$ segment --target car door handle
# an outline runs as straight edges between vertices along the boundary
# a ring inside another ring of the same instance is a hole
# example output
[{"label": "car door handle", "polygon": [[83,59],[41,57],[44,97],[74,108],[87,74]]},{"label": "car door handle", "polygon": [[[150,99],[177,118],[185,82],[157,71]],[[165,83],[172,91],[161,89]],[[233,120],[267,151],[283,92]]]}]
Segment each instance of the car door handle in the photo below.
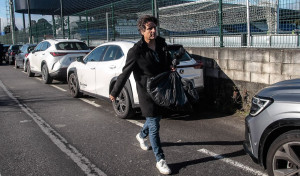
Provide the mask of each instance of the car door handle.
[{"label": "car door handle", "polygon": [[114,65],[109,66],[110,69],[115,69],[117,67]]},{"label": "car door handle", "polygon": [[94,70],[95,70],[95,67],[93,67],[89,69]]},{"label": "car door handle", "polygon": [[41,55],[45,55],[45,53],[44,53]]}]

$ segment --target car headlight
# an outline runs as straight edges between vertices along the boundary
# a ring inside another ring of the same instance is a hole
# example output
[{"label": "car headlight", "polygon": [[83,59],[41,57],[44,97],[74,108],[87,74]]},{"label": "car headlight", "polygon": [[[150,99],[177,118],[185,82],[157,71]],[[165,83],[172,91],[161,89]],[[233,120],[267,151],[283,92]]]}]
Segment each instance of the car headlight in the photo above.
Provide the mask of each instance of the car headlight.
[{"label": "car headlight", "polygon": [[251,116],[255,116],[259,114],[261,112],[273,102],[273,100],[269,98],[266,98],[254,96],[252,99],[251,109],[250,110],[250,114]]}]

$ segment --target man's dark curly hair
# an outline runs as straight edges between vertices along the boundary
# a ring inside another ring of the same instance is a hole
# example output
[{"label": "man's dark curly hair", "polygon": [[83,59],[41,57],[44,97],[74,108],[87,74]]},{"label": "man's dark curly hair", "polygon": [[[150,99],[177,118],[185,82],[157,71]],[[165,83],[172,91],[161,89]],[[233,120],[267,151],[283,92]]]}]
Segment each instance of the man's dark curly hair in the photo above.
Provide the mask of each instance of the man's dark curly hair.
[{"label": "man's dark curly hair", "polygon": [[157,25],[158,25],[158,21],[156,17],[148,15],[143,15],[145,16],[141,16],[138,20],[138,24],[137,22],[138,29],[141,35],[141,31],[145,31],[146,27],[145,25],[147,24],[145,23],[152,22]]}]

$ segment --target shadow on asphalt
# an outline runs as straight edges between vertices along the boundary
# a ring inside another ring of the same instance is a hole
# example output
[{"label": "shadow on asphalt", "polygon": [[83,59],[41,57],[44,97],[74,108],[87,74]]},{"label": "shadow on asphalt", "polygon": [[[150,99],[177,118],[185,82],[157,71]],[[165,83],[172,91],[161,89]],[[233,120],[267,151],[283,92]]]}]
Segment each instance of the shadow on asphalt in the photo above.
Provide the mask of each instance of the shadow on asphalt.
[{"label": "shadow on asphalt", "polygon": [[231,145],[229,146],[234,145],[242,145],[243,143],[243,141],[211,141],[205,142],[201,141],[203,142],[178,142],[174,143],[168,142],[162,142],[162,147],[179,146],[184,146],[201,145],[217,145],[226,146]]},{"label": "shadow on asphalt", "polygon": [[172,171],[172,175],[179,174],[179,171],[184,168],[186,168],[188,166],[204,163],[211,161],[214,161],[219,160],[223,158],[231,158],[245,155],[247,154],[243,151],[245,150],[240,150],[235,152],[224,154],[222,154],[223,157],[218,158],[209,156],[209,157],[202,158],[188,161],[186,161],[178,163],[168,164],[170,168]]}]

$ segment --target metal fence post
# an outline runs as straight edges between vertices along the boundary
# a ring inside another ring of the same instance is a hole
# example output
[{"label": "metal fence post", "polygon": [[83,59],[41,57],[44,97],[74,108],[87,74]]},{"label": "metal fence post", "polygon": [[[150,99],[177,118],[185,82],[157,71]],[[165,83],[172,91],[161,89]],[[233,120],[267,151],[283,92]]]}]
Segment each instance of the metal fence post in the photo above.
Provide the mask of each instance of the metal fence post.
[{"label": "metal fence post", "polygon": [[219,16],[219,32],[220,42],[219,46],[222,47],[224,47],[223,40],[223,17],[222,4],[222,0],[219,0],[219,12],[218,10]]},{"label": "metal fence post", "polygon": [[10,9],[10,19],[11,17],[10,22],[10,26],[12,38],[12,44],[15,44],[15,21],[14,12],[14,8],[13,1],[11,0],[9,1]]},{"label": "metal fence post", "polygon": [[106,12],[106,13],[106,21],[107,35],[107,43],[109,40],[109,20],[108,17],[109,19],[108,12]]},{"label": "metal fence post", "polygon": [[63,9],[63,0],[60,0],[61,15],[61,25],[62,29],[63,39],[65,38],[64,23]]},{"label": "metal fence post", "polygon": [[28,14],[29,28],[29,43],[32,43],[32,33],[31,20],[30,5],[30,0],[27,0]]},{"label": "metal fence post", "polygon": [[113,36],[112,41],[115,41],[115,31],[114,18],[114,3],[111,4],[112,12],[112,30]]},{"label": "metal fence post", "polygon": [[250,22],[250,9],[249,0],[247,0],[247,46],[250,47],[251,45],[251,40],[250,42],[251,38],[249,37],[251,37]]},{"label": "metal fence post", "polygon": [[53,32],[53,35],[55,39],[56,37],[56,31],[55,20],[54,15],[52,15],[53,27],[52,25],[53,30],[52,28]]},{"label": "metal fence post", "polygon": [[38,43],[38,26],[36,22],[35,26],[36,32],[36,40],[37,42],[35,43]]},{"label": "metal fence post", "polygon": [[152,12],[152,16],[155,16],[154,1],[155,0],[151,0]]},{"label": "metal fence post", "polygon": [[70,22],[69,15],[67,19],[68,23],[68,37],[70,40]]},{"label": "metal fence post", "polygon": [[89,47],[89,32],[88,19],[87,10],[85,10],[86,18],[86,25],[87,39],[87,43]]}]

